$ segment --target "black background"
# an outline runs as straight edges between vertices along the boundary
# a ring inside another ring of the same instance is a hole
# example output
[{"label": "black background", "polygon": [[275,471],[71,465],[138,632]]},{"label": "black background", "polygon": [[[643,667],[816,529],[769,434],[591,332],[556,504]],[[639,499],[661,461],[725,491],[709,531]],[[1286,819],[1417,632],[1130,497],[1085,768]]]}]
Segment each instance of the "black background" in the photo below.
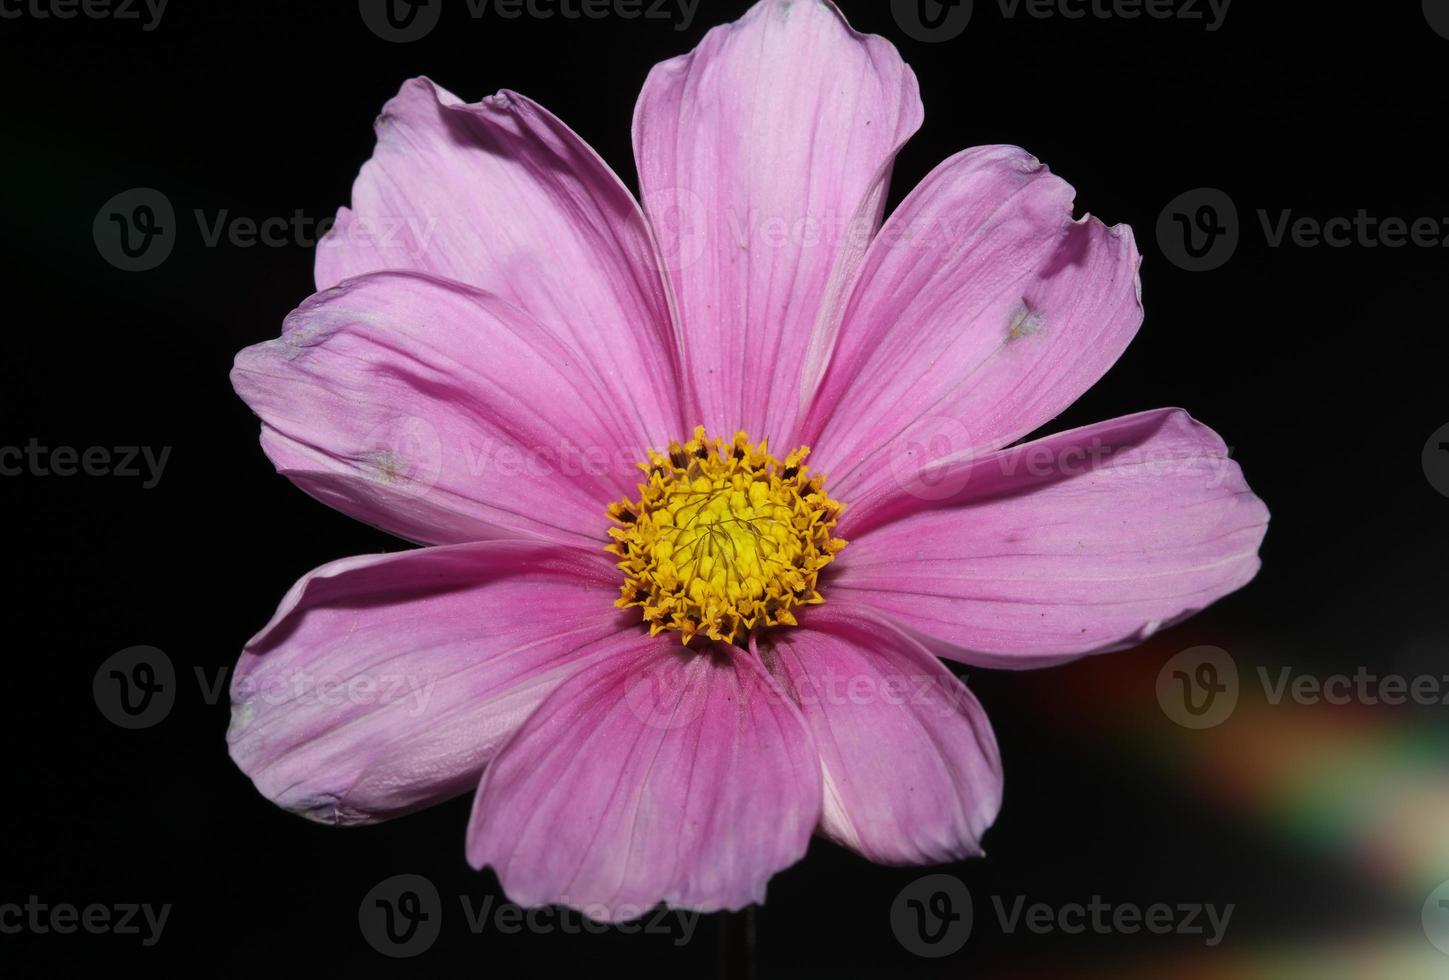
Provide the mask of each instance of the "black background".
[{"label": "black background", "polygon": [[[315,503],[274,473],[257,446],[257,423],[226,380],[235,351],[278,334],[282,317],[312,291],[309,248],[206,246],[193,217],[330,217],[373,147],[372,118],[405,78],[423,73],[471,102],[504,86],[536,98],[570,124],[632,185],[629,127],[635,97],[651,64],[690,49],[708,27],[740,16],[747,3],[705,0],[694,21],[469,18],[463,4],[446,4],[440,28],[416,44],[387,44],[366,29],[354,2],[172,2],[156,30],[114,20],[2,19],[4,350],[0,373],[3,445],[174,447],[158,487],[120,478],[3,477],[10,640],[2,657],[0,901],[173,903],[163,938],[153,949],[122,935],[0,935],[0,962],[33,972],[67,972],[85,962],[248,975],[385,968],[358,932],[357,905],[375,883],[402,871],[427,875],[442,893],[447,915],[440,941],[406,970],[464,969],[496,975],[578,968],[697,975],[714,969],[716,922],[707,918],[684,947],[660,937],[469,934],[457,898],[497,894],[495,878],[469,870],[462,855],[467,799],[376,828],[335,832],[289,817],[263,799],[225,755],[226,703],[209,703],[193,670],[213,684],[298,575],[331,559],[400,545]],[[1391,666],[1411,650],[1442,674],[1448,502],[1426,480],[1419,453],[1449,415],[1444,386],[1446,248],[1269,248],[1255,212],[1449,219],[1443,161],[1447,40],[1431,30],[1417,0],[1389,5],[1234,4],[1216,32],[1197,21],[1007,18],[983,1],[965,34],[944,44],[912,41],[882,2],[842,2],[854,25],[892,39],[920,77],[927,122],[897,162],[892,204],[941,159],[970,144],[1023,145],[1078,187],[1078,208],[1134,227],[1142,250],[1146,324],[1125,357],[1054,429],[1164,405],[1182,405],[1220,432],[1275,515],[1254,584],[1137,651],[1035,674],[974,673],[970,681],[993,718],[1005,757],[1007,800],[984,860],[952,868],[978,896],[1024,894],[1059,904],[1100,894],[1126,901],[1236,902],[1230,947],[1311,944],[1377,923],[1414,932],[1419,904],[1382,896],[1349,871],[1230,816],[1189,779],[1123,761],[1141,743],[1182,737],[1158,712],[1152,686],[1164,659],[1196,642],[1224,646],[1242,659],[1322,671]],[[879,868],[820,841],[801,864],[775,877],[758,919],[760,975],[1085,975],[1179,953],[1211,976],[1238,976],[1233,952],[1181,937],[1007,935],[983,923],[964,951],[946,962],[914,958],[891,934],[890,900],[921,871]],[[92,702],[91,679],[106,656],[137,643],[161,647],[178,667],[179,701],[163,723],[135,733],[109,724]],[[1240,250],[1222,269],[1195,275],[1172,266],[1154,240],[1158,214],[1178,194],[1204,185],[1226,190],[1244,217]],[[91,222],[112,195],[140,185],[161,189],[177,208],[179,241],[155,271],[122,273],[97,254]],[[1147,728],[1125,736],[1101,706],[1128,706]],[[1222,764],[1252,768],[1251,751]]]}]

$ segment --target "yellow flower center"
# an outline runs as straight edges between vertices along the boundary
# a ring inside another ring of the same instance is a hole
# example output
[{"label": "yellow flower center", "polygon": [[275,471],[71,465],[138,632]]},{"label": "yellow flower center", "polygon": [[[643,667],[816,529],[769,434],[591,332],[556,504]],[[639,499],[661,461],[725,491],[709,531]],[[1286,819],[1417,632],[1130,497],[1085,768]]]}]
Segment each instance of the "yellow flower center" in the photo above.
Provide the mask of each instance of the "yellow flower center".
[{"label": "yellow flower center", "polygon": [[708,439],[702,425],[686,444],[671,443],[666,456],[650,450],[638,502],[627,500],[609,505],[608,514],[619,526],[609,528],[613,543],[606,549],[619,557],[625,576],[618,608],[641,607],[652,634],[678,629],[685,644],[698,633],[717,641],[741,643],[753,629],[797,624],[791,608],[824,601],[816,588],[818,573],[847,543],[830,535],[844,506],[824,494],[822,476],[811,476],[803,462],[810,448],[798,447],[781,462],[769,453],[767,443],[751,444],[745,432],[737,433],[731,443]]}]

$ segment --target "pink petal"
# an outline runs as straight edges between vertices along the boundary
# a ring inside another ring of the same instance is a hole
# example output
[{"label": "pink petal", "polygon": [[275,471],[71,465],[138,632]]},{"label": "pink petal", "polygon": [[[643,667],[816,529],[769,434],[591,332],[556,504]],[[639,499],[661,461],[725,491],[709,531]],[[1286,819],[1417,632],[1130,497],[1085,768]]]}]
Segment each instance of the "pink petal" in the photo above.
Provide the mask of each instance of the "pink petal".
[{"label": "pink petal", "polygon": [[606,544],[607,504],[635,490],[645,436],[618,403],[610,382],[523,312],[486,292],[412,273],[376,273],[316,295],[287,318],[281,338],[241,351],[231,377],[235,388],[264,421],[263,446],[280,471],[305,490],[349,515],[411,540],[440,545],[522,532],[593,546]]},{"label": "pink petal", "polygon": [[249,643],[234,673],[232,723],[228,736],[232,757],[266,797],[319,823],[371,823],[471,790],[496,750],[546,694],[578,668],[629,646],[637,630],[620,631],[620,615],[611,607],[618,579],[606,556],[558,545],[515,541],[464,545],[342,560],[315,570],[291,589],[271,623]]},{"label": "pink petal", "polygon": [[891,615],[943,655],[981,666],[1029,668],[1132,645],[1245,585],[1256,573],[1269,512],[1249,488],[1220,437],[1179,410],[1158,410],[1078,429],[977,459],[941,465],[918,487],[866,499],[844,515],[839,533],[850,541],[824,594],[877,608]]},{"label": "pink petal", "polygon": [[1024,151],[1014,147],[990,146],[969,150],[942,164],[903,202],[873,243],[846,311],[837,346],[801,439],[816,448],[811,463],[831,477],[831,494],[848,502],[879,488],[905,459],[986,452],[1014,442],[1056,416],[1100,378],[1130,342],[1142,320],[1137,274],[1140,258],[1128,227],[1109,228],[1094,219],[1071,220],[1073,189]]},{"label": "pink petal", "polygon": [[351,209],[342,209],[337,226],[318,246],[316,272],[319,290],[351,277],[385,269],[414,270],[476,286],[510,301],[547,326],[600,372],[648,445],[661,446],[684,431],[679,412],[675,341],[659,264],[638,204],[618,178],[585,142],[548,111],[519,94],[505,91],[470,106],[424,78],[407,81],[377,119],[377,149],[354,183]]},{"label": "pink petal", "polygon": [[698,421],[724,434],[743,428],[782,447],[789,442],[809,384],[802,375],[815,331],[828,334],[866,246],[879,225],[890,168],[898,149],[921,124],[922,109],[915,77],[888,41],[852,31],[834,5],[817,0],[762,0],[737,23],[714,28],[691,54],[656,65],[646,82],[635,112],[634,141],[643,198],[673,282]]},{"label": "pink petal", "polygon": [[483,776],[469,830],[468,858],[474,866],[493,865],[510,899],[523,905],[564,904],[604,922],[633,918],[657,903],[703,911],[738,908],[763,900],[768,877],[802,857],[820,813],[821,780],[814,747],[798,713],[749,654],[681,651],[676,638],[657,637],[635,655],[586,668],[552,694],[511,740]]},{"label": "pink petal", "polygon": [[981,854],[980,837],[994,821],[1001,803],[1002,775],[996,740],[975,696],[930,653],[879,615],[845,602],[829,601],[805,614],[802,628],[775,632],[764,655],[799,703],[820,754],[825,786],[821,832],[875,861],[893,864],[943,863]]}]

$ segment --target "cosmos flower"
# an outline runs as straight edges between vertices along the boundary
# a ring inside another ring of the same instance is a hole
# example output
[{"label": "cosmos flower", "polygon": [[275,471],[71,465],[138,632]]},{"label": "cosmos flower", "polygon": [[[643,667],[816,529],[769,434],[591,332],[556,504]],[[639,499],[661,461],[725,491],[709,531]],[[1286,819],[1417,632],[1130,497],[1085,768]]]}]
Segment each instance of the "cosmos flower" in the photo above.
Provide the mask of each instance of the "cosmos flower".
[{"label": "cosmos flower", "polygon": [[1132,233],[1072,214],[1074,190],[1018,147],[978,146],[946,160],[882,223],[892,159],[923,120],[915,77],[886,40],[853,32],[833,5],[816,0],[762,0],[741,21],[711,30],[694,52],[656,66],[638,99],[633,135],[643,208],[596,153],[544,108],[510,91],[468,105],[424,78],[407,82],[377,120],[377,146],[316,258],[317,293],[287,318],[281,338],[240,352],[232,382],[262,421],[262,448],[285,477],[337,510],[425,547],[334,562],[302,578],[242,655],[234,677],[230,753],[263,794],[284,808],[329,825],[378,822],[476,789],[465,853],[522,905],[565,903],[603,920],[627,918],[659,902],[708,912],[762,901],[769,876],[798,860],[816,831],[880,863],[922,864],[977,855],[1003,795],[999,749],[979,703],[938,657],[983,668],[1034,668],[1130,645],[1242,586],[1254,576],[1268,516],[1217,436],[1179,410],[1152,411],[1019,444],[1072,403],[1116,362],[1143,320]]}]

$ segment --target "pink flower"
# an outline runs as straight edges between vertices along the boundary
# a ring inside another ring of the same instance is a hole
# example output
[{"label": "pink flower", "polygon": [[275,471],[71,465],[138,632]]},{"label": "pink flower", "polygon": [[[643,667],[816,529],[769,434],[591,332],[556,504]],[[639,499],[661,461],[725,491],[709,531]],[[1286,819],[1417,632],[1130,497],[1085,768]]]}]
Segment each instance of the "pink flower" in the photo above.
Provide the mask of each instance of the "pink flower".
[{"label": "pink flower", "polygon": [[240,658],[233,685],[232,757],[270,800],[317,821],[343,825],[383,820],[477,788],[466,848],[473,866],[492,865],[513,901],[569,904],[598,919],[625,919],[660,901],[705,911],[762,901],[769,876],[799,859],[816,831],[878,862],[920,864],[976,855],[1002,800],[999,749],[978,702],[936,656],[986,668],[1036,668],[1130,645],[1249,582],[1268,518],[1218,436],[1179,410],[1156,410],[1010,447],[1064,410],[1114,364],[1141,324],[1137,250],[1129,229],[1072,217],[1073,189],[1020,148],[981,146],[946,160],[881,224],[892,158],[923,120],[915,77],[886,40],[856,33],[822,0],[762,0],[739,22],[712,30],[694,52],[655,67],[638,102],[633,135],[644,209],[594,151],[545,109],[510,91],[468,105],[423,78],[407,82],[377,120],[378,143],[316,259],[317,293],[287,318],[282,337],[239,354],[232,381],[263,422],[262,447],[284,476],[336,509],[426,548],[336,561],[302,578]]}]

